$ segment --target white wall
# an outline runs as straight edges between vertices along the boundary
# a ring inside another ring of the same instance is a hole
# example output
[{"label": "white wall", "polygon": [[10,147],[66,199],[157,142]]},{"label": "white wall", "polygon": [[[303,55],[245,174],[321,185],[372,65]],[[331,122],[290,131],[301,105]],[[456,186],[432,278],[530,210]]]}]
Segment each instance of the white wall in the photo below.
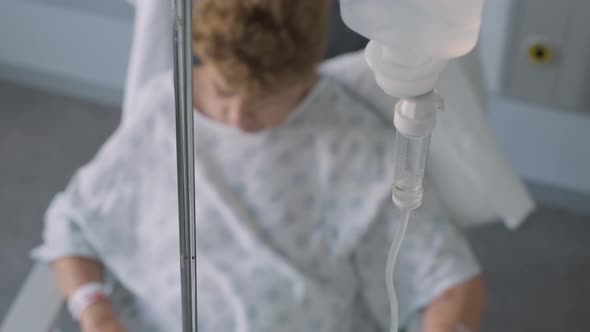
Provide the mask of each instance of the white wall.
[{"label": "white wall", "polygon": [[83,1],[77,6],[67,6],[64,0],[53,3],[47,1],[1,0],[0,8],[0,76],[58,91],[92,98],[117,105],[121,100],[131,39],[132,23],[131,15],[122,15],[119,9],[113,5],[113,0],[104,2],[105,7],[82,6]]},{"label": "white wall", "polygon": [[77,10],[91,13],[98,16],[103,16],[119,18],[127,20],[133,16],[134,9],[129,4],[129,0],[102,0],[98,1],[94,0],[21,0],[36,3],[62,7],[64,8]]},{"label": "white wall", "polygon": [[[504,65],[505,55],[513,53],[506,49],[510,44],[509,38],[511,33],[508,29],[511,16],[509,12],[512,6],[517,0],[494,0],[486,2],[486,12],[482,34],[482,56],[491,91],[490,106],[490,118],[501,145],[521,175],[527,180],[549,186],[557,187],[568,191],[590,195],[590,112],[583,113],[562,110],[511,99],[502,95],[505,66]],[[590,209],[590,202],[586,199],[584,204]],[[553,199],[558,199],[560,195],[555,195]]]},{"label": "white wall", "polygon": [[569,189],[579,192],[590,194],[590,117],[582,113],[568,112],[532,105],[517,101],[499,97],[495,97],[490,101],[491,110],[490,115],[491,121],[501,144],[513,163],[522,175],[526,178],[533,181]]}]

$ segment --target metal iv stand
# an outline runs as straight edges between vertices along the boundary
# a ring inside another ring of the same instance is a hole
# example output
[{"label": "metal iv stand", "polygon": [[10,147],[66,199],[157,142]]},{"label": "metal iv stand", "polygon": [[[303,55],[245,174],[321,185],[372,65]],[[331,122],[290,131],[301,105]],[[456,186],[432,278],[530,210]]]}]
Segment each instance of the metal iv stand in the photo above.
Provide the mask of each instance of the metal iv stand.
[{"label": "metal iv stand", "polygon": [[197,332],[197,287],[196,280],[197,274],[195,196],[194,138],[192,87],[193,58],[192,53],[192,0],[173,0],[173,32],[175,96],[178,188],[179,211],[180,255],[183,332]]}]

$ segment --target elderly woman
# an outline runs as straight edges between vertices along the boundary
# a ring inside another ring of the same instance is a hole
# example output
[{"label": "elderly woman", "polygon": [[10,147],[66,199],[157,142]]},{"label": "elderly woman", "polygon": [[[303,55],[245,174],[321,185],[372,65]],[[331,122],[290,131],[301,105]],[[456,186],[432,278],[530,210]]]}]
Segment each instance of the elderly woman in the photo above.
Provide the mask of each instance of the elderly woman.
[{"label": "elderly woman", "polygon": [[[194,90],[196,163],[199,332],[352,331],[376,332],[389,329],[389,307],[384,277],[387,252],[400,218],[391,200],[393,129],[363,97],[317,69],[324,53],[329,7],[329,0],[200,0],[197,4],[193,46],[203,62],[194,68]],[[94,159],[77,173],[65,191],[57,195],[47,213],[43,244],[33,252],[36,258],[51,263],[61,289],[84,332],[147,331],[181,331],[181,304],[175,151],[174,98],[172,75],[168,73],[147,84],[136,106],[138,117],[120,126]],[[465,240],[437,207],[435,194],[427,194],[426,202],[413,216],[397,265],[395,277],[401,323],[428,332],[453,332],[462,329],[478,330],[483,303],[483,288],[479,267]],[[117,286],[112,294],[105,290],[110,279]]]}]

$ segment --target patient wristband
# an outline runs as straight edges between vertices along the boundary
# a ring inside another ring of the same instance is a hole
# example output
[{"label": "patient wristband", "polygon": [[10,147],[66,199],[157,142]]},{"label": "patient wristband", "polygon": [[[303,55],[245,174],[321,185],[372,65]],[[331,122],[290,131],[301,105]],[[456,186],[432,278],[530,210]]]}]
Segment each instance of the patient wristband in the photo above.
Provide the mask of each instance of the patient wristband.
[{"label": "patient wristband", "polygon": [[92,305],[104,301],[108,301],[108,291],[105,285],[101,283],[97,283],[93,282],[84,285],[75,290],[73,294],[70,295],[67,302],[68,308],[74,320],[79,321],[84,310],[85,310]]}]

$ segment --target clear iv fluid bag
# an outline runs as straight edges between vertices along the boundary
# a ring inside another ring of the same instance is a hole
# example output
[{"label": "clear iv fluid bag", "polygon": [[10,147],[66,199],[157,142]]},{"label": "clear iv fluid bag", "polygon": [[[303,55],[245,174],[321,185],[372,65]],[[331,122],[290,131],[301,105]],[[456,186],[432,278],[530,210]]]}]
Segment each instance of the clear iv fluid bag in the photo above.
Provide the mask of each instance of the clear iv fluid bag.
[{"label": "clear iv fluid bag", "polygon": [[414,54],[413,61],[423,61],[423,57],[431,57],[443,59],[449,59],[463,56],[472,50],[477,43],[480,29],[483,6],[483,0],[341,0],[341,8],[343,20],[350,28],[364,36],[388,47],[403,49]]}]

